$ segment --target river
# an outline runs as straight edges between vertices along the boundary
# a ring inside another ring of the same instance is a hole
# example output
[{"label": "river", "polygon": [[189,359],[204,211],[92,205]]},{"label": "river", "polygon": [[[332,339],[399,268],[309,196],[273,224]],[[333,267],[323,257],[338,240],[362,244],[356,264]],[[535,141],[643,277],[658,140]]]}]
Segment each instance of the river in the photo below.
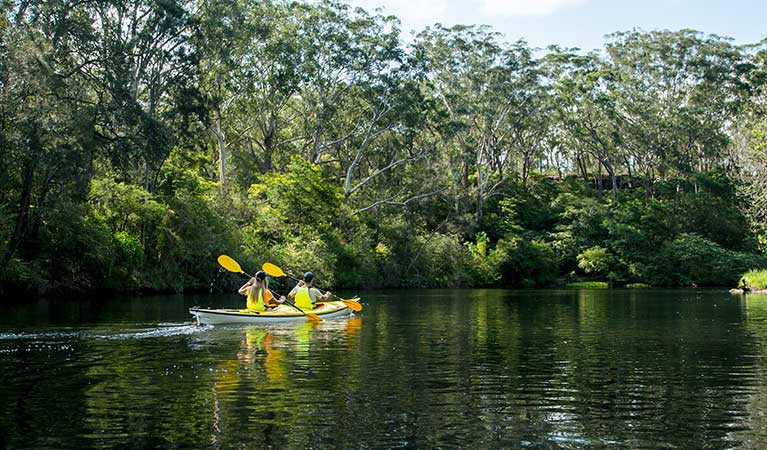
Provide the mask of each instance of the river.
[{"label": "river", "polygon": [[190,306],[239,307],[242,300],[235,295],[92,298],[3,303],[0,318],[0,449],[160,448],[288,448],[343,448],[600,449],[604,448],[767,449],[767,296],[738,297],[721,290],[403,290],[367,292],[362,296],[363,310],[350,319],[274,326],[196,326],[187,311]]}]

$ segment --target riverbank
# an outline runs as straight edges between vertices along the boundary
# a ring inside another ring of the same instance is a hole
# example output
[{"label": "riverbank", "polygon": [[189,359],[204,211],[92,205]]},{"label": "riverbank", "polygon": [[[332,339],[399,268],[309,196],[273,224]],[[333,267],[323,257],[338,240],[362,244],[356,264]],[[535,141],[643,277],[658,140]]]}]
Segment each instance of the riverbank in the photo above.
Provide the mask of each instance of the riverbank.
[{"label": "riverbank", "polygon": [[752,269],[742,275],[738,283],[739,287],[730,290],[731,293],[736,294],[767,294],[767,270],[762,270]]},{"label": "riverbank", "polygon": [[767,289],[744,290],[742,289],[730,289],[729,293],[733,294],[742,295],[767,295]]}]

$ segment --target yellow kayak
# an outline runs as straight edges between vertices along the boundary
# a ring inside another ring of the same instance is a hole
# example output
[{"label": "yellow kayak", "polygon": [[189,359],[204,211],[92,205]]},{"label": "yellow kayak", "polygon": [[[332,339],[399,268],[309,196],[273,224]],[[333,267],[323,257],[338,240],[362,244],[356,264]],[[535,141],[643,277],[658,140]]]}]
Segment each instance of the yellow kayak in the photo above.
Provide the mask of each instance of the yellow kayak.
[{"label": "yellow kayak", "polygon": [[[265,311],[258,311],[242,309],[207,309],[195,306],[189,309],[199,325],[203,324],[208,325],[239,323],[247,323],[251,324],[260,323],[307,321],[307,316],[290,306],[284,304]],[[310,310],[303,310],[309,314],[316,315],[324,319],[344,317],[352,314],[352,309],[341,301],[332,301],[319,304],[317,308]]]}]

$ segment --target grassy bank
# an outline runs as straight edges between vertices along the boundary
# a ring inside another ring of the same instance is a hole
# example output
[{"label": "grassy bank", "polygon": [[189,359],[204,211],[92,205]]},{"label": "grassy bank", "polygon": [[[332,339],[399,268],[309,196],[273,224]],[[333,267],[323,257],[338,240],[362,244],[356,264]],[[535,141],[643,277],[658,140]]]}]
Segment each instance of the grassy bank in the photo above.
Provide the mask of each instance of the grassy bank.
[{"label": "grassy bank", "polygon": [[741,283],[744,278],[748,280],[745,283],[746,285],[751,286],[752,289],[757,290],[767,290],[767,270],[751,270],[743,274],[741,278]]}]

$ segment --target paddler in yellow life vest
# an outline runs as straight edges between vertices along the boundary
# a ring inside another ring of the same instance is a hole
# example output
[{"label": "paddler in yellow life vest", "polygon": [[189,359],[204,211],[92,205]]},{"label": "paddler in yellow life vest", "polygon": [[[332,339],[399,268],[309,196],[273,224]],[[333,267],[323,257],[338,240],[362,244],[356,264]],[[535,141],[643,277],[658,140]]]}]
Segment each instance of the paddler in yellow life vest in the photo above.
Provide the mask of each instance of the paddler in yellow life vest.
[{"label": "paddler in yellow life vest", "polygon": [[246,307],[248,310],[261,311],[275,307],[284,301],[285,297],[281,295],[280,299],[276,299],[272,292],[268,288],[268,280],[264,271],[258,271],[255,276],[243,285],[238,291],[242,295],[247,295]]},{"label": "paddler in yellow life vest", "polygon": [[321,301],[326,301],[330,297],[331,293],[327,292],[323,295],[320,290],[312,286],[314,278],[313,272],[306,272],[303,277],[298,283],[290,292],[288,296],[293,299],[296,305],[303,310],[309,310],[314,309],[317,303]]}]

